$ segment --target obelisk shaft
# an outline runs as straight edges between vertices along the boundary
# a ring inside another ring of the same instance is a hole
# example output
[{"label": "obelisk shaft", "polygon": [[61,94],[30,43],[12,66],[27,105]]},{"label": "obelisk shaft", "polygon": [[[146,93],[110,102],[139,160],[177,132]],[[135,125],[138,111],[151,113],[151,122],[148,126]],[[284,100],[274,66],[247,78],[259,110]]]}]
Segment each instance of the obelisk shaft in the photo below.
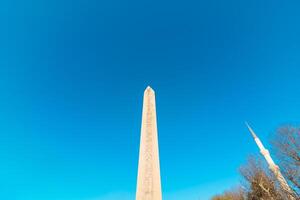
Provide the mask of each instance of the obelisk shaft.
[{"label": "obelisk shaft", "polygon": [[154,91],[148,86],[144,93],[143,106],[142,123],[140,143],[139,161],[138,168],[137,190],[136,193],[136,200],[162,200],[161,185],[160,173],[159,154],[158,144],[157,127],[156,114],[155,95]]}]

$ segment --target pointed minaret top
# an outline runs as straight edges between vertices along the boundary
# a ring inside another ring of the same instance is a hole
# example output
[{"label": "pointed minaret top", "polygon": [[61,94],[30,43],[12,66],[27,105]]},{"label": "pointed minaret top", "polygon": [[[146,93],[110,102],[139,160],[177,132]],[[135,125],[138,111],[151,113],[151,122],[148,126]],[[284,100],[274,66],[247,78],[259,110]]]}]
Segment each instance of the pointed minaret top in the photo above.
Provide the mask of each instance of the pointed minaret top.
[{"label": "pointed minaret top", "polygon": [[254,139],[258,137],[256,135],[250,126],[246,121],[245,123],[248,129],[252,135]]}]

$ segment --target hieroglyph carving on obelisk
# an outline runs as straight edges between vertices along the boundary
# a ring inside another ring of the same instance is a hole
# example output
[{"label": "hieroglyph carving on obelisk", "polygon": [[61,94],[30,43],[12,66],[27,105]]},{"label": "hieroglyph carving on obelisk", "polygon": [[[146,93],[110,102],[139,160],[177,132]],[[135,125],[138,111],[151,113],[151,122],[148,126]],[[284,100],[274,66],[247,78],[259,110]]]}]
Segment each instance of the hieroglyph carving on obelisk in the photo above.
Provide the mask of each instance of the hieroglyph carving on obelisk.
[{"label": "hieroglyph carving on obelisk", "polygon": [[144,93],[143,105],[142,122],[139,157],[138,172],[137,185],[136,200],[162,200],[161,185],[160,173],[159,154],[158,143],[157,126],[156,115],[155,94],[152,88],[148,86]]}]

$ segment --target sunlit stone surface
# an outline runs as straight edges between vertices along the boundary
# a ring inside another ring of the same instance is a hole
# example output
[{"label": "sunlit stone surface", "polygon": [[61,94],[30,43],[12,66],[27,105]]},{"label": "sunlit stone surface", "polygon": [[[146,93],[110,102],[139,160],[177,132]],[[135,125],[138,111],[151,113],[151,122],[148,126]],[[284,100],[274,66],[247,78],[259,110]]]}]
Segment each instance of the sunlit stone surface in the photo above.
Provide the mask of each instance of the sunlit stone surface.
[{"label": "sunlit stone surface", "polygon": [[136,195],[136,200],[162,200],[161,186],[160,173],[159,156],[158,143],[157,128],[156,115],[155,94],[152,88],[147,87],[144,93],[142,123],[140,143],[139,161],[138,170],[137,188]]}]

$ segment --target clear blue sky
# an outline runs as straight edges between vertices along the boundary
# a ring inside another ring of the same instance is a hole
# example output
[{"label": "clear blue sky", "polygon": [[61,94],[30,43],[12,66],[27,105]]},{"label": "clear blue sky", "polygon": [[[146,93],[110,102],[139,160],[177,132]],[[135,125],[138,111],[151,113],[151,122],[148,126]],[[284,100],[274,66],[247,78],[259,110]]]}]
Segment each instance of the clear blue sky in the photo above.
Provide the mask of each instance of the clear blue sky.
[{"label": "clear blue sky", "polygon": [[136,183],[143,92],[148,84],[156,90],[162,183],[165,200],[206,200],[208,195],[238,184],[238,167],[245,162],[249,153],[258,155],[258,151],[244,124],[247,119],[266,144],[270,135],[279,125],[287,123],[299,123],[300,115],[300,1],[257,0],[245,1],[232,0],[192,1],[132,1],[117,0],[101,1],[37,0],[31,1],[3,0],[0,5],[0,199],[11,200],[120,200],[133,199]]}]

